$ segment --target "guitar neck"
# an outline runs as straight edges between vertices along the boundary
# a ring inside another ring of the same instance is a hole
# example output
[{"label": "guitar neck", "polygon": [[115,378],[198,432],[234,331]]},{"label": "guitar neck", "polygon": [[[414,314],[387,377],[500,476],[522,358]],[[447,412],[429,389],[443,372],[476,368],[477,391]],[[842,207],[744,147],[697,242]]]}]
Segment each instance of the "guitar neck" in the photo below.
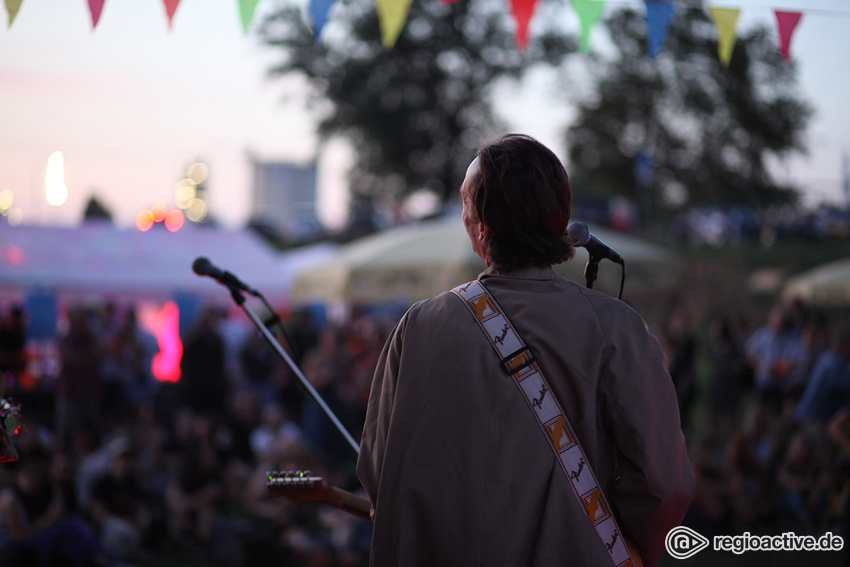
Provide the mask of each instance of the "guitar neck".
[{"label": "guitar neck", "polygon": [[372,521],[370,513],[371,509],[371,501],[365,497],[359,496],[345,490],[332,486],[327,486],[325,503],[352,514],[368,521]]},{"label": "guitar neck", "polygon": [[329,484],[320,477],[314,477],[309,471],[277,472],[268,472],[267,489],[272,496],[282,496],[295,504],[314,503],[321,503],[332,506],[352,514],[364,520],[371,521],[371,501],[367,498],[352,493]]}]

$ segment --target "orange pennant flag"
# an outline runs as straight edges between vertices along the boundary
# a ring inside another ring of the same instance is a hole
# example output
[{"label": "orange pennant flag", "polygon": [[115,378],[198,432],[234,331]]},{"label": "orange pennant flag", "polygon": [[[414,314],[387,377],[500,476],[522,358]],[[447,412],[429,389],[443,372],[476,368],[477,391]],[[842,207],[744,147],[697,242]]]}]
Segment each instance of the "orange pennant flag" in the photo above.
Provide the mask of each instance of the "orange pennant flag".
[{"label": "orange pennant flag", "polygon": [[793,33],[802,18],[802,13],[798,12],[777,11],[775,11],[780,39],[780,50],[783,57],[786,61],[790,58],[790,44]]},{"label": "orange pennant flag", "polygon": [[516,40],[519,49],[523,51],[526,49],[528,41],[528,28],[535,9],[537,0],[511,0],[512,11],[517,24]]},{"label": "orange pennant flag", "polygon": [[393,47],[406,22],[412,0],[377,0],[377,9],[382,37],[383,46],[388,49]]},{"label": "orange pennant flag", "polygon": [[179,4],[180,0],[163,0],[165,7],[168,20],[169,28],[170,30],[172,27],[173,17]]},{"label": "orange pennant flag", "polygon": [[90,10],[92,19],[92,30],[96,27],[98,23],[104,6],[105,0],[88,0]]},{"label": "orange pennant flag", "polygon": [[737,20],[740,14],[740,9],[722,8],[711,7],[710,11],[718,31],[718,52],[721,62],[728,68],[737,38],[737,32],[736,28]]},{"label": "orange pennant flag", "polygon": [[12,27],[11,26],[19,10],[23,0],[5,0],[5,4],[8,15],[8,27]]}]

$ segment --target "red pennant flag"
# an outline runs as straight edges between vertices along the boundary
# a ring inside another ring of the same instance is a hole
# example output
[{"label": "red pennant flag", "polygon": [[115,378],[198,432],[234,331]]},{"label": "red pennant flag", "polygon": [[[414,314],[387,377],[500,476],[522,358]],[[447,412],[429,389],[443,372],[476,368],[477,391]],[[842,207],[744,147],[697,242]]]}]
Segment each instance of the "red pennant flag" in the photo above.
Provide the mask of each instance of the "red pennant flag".
[{"label": "red pennant flag", "polygon": [[88,0],[90,10],[92,19],[92,29],[94,29],[98,23],[101,15],[105,0]]},{"label": "red pennant flag", "polygon": [[517,24],[517,42],[518,48],[522,51],[526,50],[528,39],[528,28],[535,9],[537,0],[511,0],[512,11]]},{"label": "red pennant flag", "polygon": [[169,30],[172,26],[173,17],[175,13],[180,0],[163,0],[166,10],[169,26]]},{"label": "red pennant flag", "polygon": [[790,44],[793,33],[796,27],[799,23],[803,13],[796,12],[775,11],[780,39],[780,48],[783,58],[787,61],[790,56]]}]

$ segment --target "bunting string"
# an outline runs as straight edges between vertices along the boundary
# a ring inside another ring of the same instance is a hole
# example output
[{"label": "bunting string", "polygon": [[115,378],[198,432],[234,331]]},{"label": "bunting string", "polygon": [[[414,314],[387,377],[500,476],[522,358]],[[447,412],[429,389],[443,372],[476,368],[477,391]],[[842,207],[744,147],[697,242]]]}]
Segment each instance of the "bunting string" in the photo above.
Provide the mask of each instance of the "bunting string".
[{"label": "bunting string", "polygon": [[[785,60],[790,59],[793,35],[801,22],[803,14],[850,17],[850,11],[808,7],[796,9],[788,8],[770,8],[765,5],[748,3],[746,8],[771,9],[775,16],[779,40],[777,47]],[[693,6],[693,2],[674,0],[643,0],[647,25],[648,54],[653,59],[662,51],[670,23],[674,17],[677,4]],[[742,11],[741,7],[719,3],[707,7],[718,33],[718,57],[724,65],[728,66],[737,38],[737,20]],[[385,48],[392,48],[406,23],[412,0],[374,0],[380,24],[382,42]],[[607,2],[603,0],[571,0],[571,5],[579,19],[580,29],[580,51],[589,53],[591,32],[601,18]],[[529,27],[533,19],[538,0],[509,0],[510,10],[516,24],[516,42],[518,49],[525,50],[529,39]],[[336,0],[309,0],[308,10],[309,20],[318,41]],[[235,0],[243,33],[248,34],[259,0]],[[9,29],[24,8],[25,0],[4,0]],[[106,0],[87,0],[93,29],[97,28],[102,16]],[[181,0],[161,0],[164,6],[169,29],[172,28],[174,16]],[[634,4],[616,0],[609,4],[634,6]],[[447,3],[465,0],[440,0]]]}]

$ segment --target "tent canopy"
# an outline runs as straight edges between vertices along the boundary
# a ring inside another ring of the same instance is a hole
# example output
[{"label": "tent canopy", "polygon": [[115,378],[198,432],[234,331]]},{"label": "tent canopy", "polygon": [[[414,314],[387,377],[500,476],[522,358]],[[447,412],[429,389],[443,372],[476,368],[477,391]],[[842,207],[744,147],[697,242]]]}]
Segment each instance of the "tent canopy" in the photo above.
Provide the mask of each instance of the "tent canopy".
[{"label": "tent canopy", "polygon": [[147,298],[169,298],[179,293],[229,298],[229,293],[212,279],[199,277],[191,269],[196,257],[206,257],[220,269],[230,271],[273,301],[287,298],[297,270],[328,257],[336,249],[335,245],[321,245],[300,251],[282,254],[250,230],[228,231],[212,227],[187,226],[174,234],[158,226],[147,232],[118,229],[107,223],[88,223],[75,227],[10,226],[2,222],[0,226],[0,292],[45,291],[62,295],[81,296],[111,294]]},{"label": "tent canopy", "polygon": [[828,263],[797,275],[787,281],[782,293],[783,299],[787,301],[799,300],[809,305],[820,307],[850,307],[850,257],[837,261]]},{"label": "tent canopy", "polygon": [[[363,238],[339,248],[333,257],[299,273],[292,289],[292,300],[298,302],[344,301],[354,303],[410,302],[424,299],[475,278],[487,266],[473,251],[461,219],[451,218],[408,225]],[[622,255],[626,262],[626,293],[670,289],[677,281],[678,261],[672,252],[632,237],[597,227],[590,227],[593,233]],[[594,288],[613,294],[618,293],[621,273],[619,266],[609,262],[602,262]],[[556,267],[557,272],[578,283],[584,284],[583,272],[587,261],[587,251],[578,248],[573,259]]]}]

